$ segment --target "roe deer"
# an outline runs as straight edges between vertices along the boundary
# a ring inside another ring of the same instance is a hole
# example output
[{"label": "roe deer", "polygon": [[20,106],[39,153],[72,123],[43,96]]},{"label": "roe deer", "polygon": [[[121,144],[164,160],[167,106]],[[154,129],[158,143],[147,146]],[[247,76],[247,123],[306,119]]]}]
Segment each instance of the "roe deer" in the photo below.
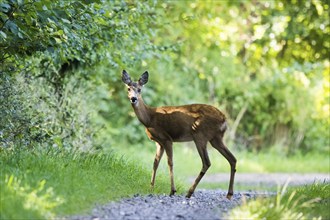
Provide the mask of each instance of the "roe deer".
[{"label": "roe deer", "polygon": [[231,199],[233,192],[234,177],[236,170],[236,159],[223,142],[223,138],[226,128],[226,119],[224,114],[216,108],[212,106],[203,104],[196,104],[177,106],[150,107],[144,103],[141,94],[142,87],[148,82],[148,71],[144,72],[137,82],[133,82],[127,72],[123,69],[122,76],[122,81],[128,86],[128,97],[136,115],[141,123],[145,126],[148,137],[152,140],[156,142],[157,148],[156,155],[154,160],[153,169],[151,180],[151,187],[154,187],[156,172],[165,149],[167,156],[167,160],[169,168],[171,187],[170,195],[174,195],[176,191],[173,175],[173,155],[172,142],[181,142],[194,141],[202,161],[202,168],[198,176],[185,197],[190,198],[198,184],[208,169],[211,165],[208,155],[207,148],[207,142],[210,142],[212,146],[220,152],[228,161],[231,167],[230,180],[227,198]]}]

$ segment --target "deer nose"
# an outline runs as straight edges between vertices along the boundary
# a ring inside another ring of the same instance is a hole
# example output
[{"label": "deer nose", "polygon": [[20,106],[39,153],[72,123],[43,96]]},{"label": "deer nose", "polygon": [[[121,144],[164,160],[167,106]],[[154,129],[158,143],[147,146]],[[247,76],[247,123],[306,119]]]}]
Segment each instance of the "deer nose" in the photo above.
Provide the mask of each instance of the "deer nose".
[{"label": "deer nose", "polygon": [[136,97],[132,97],[131,99],[131,103],[136,103],[137,102],[137,98]]}]

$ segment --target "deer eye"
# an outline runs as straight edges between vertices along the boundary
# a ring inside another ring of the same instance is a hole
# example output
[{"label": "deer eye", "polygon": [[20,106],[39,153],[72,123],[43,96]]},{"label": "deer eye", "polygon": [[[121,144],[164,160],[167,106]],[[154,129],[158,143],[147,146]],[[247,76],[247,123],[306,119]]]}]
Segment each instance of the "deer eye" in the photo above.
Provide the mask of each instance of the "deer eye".
[{"label": "deer eye", "polygon": [[130,87],[129,89],[128,87],[128,91],[131,91]]},{"label": "deer eye", "polygon": [[136,90],[138,91],[139,94],[141,91],[141,89]]}]

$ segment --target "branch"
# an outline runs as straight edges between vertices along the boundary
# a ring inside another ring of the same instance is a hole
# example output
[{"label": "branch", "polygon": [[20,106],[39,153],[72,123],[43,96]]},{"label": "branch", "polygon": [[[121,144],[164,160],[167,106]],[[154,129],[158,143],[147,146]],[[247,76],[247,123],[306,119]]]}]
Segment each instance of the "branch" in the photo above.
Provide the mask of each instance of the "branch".
[{"label": "branch", "polygon": [[244,105],[238,114],[231,129],[229,136],[232,141],[235,137],[237,128],[247,109],[248,105],[248,103],[245,103]]}]

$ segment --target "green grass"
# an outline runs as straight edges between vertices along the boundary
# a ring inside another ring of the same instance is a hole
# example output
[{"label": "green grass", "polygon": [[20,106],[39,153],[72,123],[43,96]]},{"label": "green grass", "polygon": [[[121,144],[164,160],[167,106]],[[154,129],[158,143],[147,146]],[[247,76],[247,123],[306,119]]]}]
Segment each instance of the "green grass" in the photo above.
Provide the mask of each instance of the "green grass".
[{"label": "green grass", "polygon": [[[237,172],[244,173],[270,173],[274,172],[295,173],[308,173],[312,172],[327,173],[329,172],[329,154],[325,153],[310,153],[305,155],[299,154],[291,156],[286,156],[280,153],[273,151],[257,153],[247,152],[239,152],[232,150],[238,161],[237,166]],[[179,178],[185,179],[192,176],[197,176],[202,166],[201,160],[193,143],[174,143],[174,168],[175,176]],[[146,140],[143,145],[139,144],[135,144],[134,147],[126,147],[114,148],[118,153],[133,160],[139,161],[147,168],[151,170],[156,149],[154,143]],[[208,171],[208,174],[215,173],[229,173],[230,167],[228,163],[223,156],[214,149],[208,146],[209,157],[212,164]],[[167,169],[166,156],[165,153],[159,167],[161,172],[166,173]]]},{"label": "green grass", "polygon": [[[169,180],[167,176],[158,175],[154,192],[150,188],[150,172],[145,170],[141,166],[115,156],[111,153],[108,154],[74,153],[53,150],[49,151],[17,151],[5,150],[0,148],[0,167],[1,171],[0,188],[1,201],[0,206],[0,219],[11,219],[28,218],[32,219],[41,218],[53,218],[51,217],[88,213],[95,204],[102,204],[107,202],[136,194],[159,193],[169,193],[170,189]],[[181,188],[179,183],[177,189]]]},{"label": "green grass", "polygon": [[[135,149],[131,148],[118,148],[115,153],[77,153],[53,150],[48,151],[42,150],[29,150],[13,151],[0,148],[0,169],[1,173],[0,184],[0,219],[15,219],[24,218],[37,219],[88,213],[96,204],[103,204],[107,202],[136,194],[161,193],[169,193],[170,188],[166,158],[162,160],[159,170],[154,191],[151,191],[149,187],[155,147],[150,142],[146,147],[137,145]],[[239,153],[235,152],[239,162],[238,167],[239,172],[328,172],[328,156],[315,154],[304,156],[298,155],[291,157],[282,157],[278,155],[266,154]],[[179,193],[184,192],[188,189],[188,184],[182,184],[188,177],[197,175],[201,167],[201,162],[195,149],[184,145],[174,147],[174,157],[175,175],[178,179],[177,186]],[[300,188],[296,189],[294,196],[299,198],[299,204],[304,204],[304,202],[317,197],[322,198],[317,202],[315,202],[313,210],[302,208],[302,212],[311,213],[316,217],[319,212],[322,217],[330,218],[324,211],[329,205],[329,185],[313,185],[312,187]],[[229,172],[229,166],[223,157],[215,151],[210,150],[211,165],[210,173]],[[202,183],[198,188],[215,188],[214,184]],[[235,190],[246,190],[246,186],[235,184]],[[265,186],[255,186],[254,190],[270,190]],[[227,189],[228,185],[224,183],[222,187],[217,184],[216,188],[222,188]],[[271,200],[270,205],[278,203]],[[285,200],[281,200],[281,204],[286,204]],[[300,194],[307,197],[300,198]],[[123,155],[122,159],[117,155]]]},{"label": "green grass", "polygon": [[267,219],[271,220],[284,219],[330,219],[330,184],[314,184],[300,187],[292,188],[286,192],[286,186],[278,190],[277,196],[266,198],[261,198],[243,203],[243,205],[236,208],[232,211],[228,217],[230,219]]}]

